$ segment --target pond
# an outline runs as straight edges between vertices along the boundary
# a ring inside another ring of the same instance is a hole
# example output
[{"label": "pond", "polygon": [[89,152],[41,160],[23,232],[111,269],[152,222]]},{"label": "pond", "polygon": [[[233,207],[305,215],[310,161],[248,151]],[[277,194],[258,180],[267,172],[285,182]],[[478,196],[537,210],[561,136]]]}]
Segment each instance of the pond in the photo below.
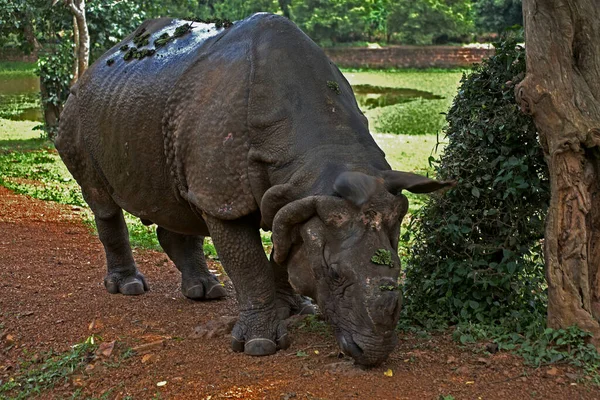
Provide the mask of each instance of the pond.
[{"label": "pond", "polygon": [[359,105],[363,110],[403,103],[411,101],[419,98],[431,100],[442,99],[444,97],[429,92],[420,90],[403,88],[390,87],[374,86],[366,84],[352,85],[352,87]]},{"label": "pond", "polygon": [[0,79],[0,118],[15,120],[43,121],[40,105],[39,84],[39,78],[36,76],[26,76],[24,77],[13,77]]}]

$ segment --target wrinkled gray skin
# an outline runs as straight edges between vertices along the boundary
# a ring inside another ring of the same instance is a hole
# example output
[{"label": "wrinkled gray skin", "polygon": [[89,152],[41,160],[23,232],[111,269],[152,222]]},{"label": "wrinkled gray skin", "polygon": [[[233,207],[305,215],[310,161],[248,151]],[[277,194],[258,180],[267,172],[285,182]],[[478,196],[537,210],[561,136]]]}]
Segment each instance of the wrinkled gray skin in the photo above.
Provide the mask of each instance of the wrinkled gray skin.
[{"label": "wrinkled gray skin", "polygon": [[[400,263],[397,254],[399,227],[409,203],[399,191],[430,192],[447,185],[417,175],[392,171],[369,133],[366,119],[360,111],[348,82],[322,51],[289,20],[275,15],[257,14],[226,29],[215,29],[215,25],[194,23],[192,32],[165,45],[152,56],[139,60],[124,61],[120,46],[129,43],[142,28],[151,33],[150,44],[164,32],[171,33],[184,22],[164,18],[149,21],[98,60],[75,85],[62,114],[56,148],[83,191],[84,196],[94,213],[99,235],[105,249],[108,268],[105,285],[109,293],[140,294],[149,289],[132,256],[122,208],[148,223],[157,223],[160,244],[182,273],[182,291],[187,297],[200,300],[223,297],[226,292],[207,268],[202,249],[203,237],[211,235],[225,269],[235,285],[241,315],[232,333],[232,347],[251,355],[268,355],[290,344],[282,320],[291,314],[306,311],[307,304],[296,293],[314,298],[333,327],[340,347],[361,365],[376,365],[384,361],[395,345],[395,330],[401,301],[398,290],[383,290],[397,284]],[[264,254],[259,233],[260,226],[273,231],[274,254],[270,261]],[[394,266],[374,264],[370,259],[379,248],[391,251]],[[339,84],[339,94],[328,86],[328,80]]]}]

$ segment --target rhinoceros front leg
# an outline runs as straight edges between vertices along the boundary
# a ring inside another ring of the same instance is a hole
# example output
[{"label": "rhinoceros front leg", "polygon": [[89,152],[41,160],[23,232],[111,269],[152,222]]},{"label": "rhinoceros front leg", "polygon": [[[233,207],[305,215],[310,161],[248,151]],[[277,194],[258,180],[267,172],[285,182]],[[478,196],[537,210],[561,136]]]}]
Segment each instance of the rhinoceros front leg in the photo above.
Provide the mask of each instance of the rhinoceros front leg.
[{"label": "rhinoceros front leg", "polygon": [[104,280],[105,286],[108,292],[112,294],[121,293],[125,295],[135,295],[142,294],[148,290],[148,286],[143,275],[137,269],[132,253],[130,245],[127,227],[123,217],[122,210],[119,208],[107,216],[100,216],[95,213],[95,221],[97,226],[99,237],[104,247],[107,261],[107,274]]},{"label": "rhinoceros front leg", "polygon": [[161,227],[157,227],[157,236],[161,246],[182,274],[182,283],[181,292],[188,298],[196,300],[221,298],[226,295],[226,291],[215,276],[208,271],[203,248],[204,236],[197,236],[183,235],[169,231]]},{"label": "rhinoceros front leg", "polygon": [[293,315],[315,314],[315,308],[310,299],[301,295],[297,294],[290,284],[287,269],[274,262],[272,254],[271,253],[270,261],[274,274],[274,278],[276,290],[276,297],[275,301],[277,310],[278,317],[283,320]]},{"label": "rhinoceros front leg", "polygon": [[264,252],[258,228],[250,221],[246,219],[241,219],[233,221],[226,221],[207,216],[206,221],[214,243],[225,270],[235,286],[240,312],[239,318],[232,332],[232,350],[258,356],[273,354],[280,348],[286,349],[289,345],[289,339],[283,322],[277,315],[277,309],[275,305],[275,286],[273,270]]}]

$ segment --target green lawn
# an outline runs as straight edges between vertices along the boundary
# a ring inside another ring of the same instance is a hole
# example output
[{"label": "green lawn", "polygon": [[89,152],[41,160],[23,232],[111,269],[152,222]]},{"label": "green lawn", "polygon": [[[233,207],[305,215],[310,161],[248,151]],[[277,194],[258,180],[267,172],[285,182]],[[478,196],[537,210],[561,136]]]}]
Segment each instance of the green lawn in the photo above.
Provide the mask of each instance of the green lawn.
[{"label": "green lawn", "polygon": [[435,134],[439,133],[444,125],[444,114],[448,110],[456,93],[459,82],[463,72],[459,70],[430,70],[364,71],[356,72],[345,70],[344,75],[352,85],[367,85],[422,90],[444,98],[435,100],[417,99],[410,102],[372,109],[365,112],[370,124],[371,132],[414,135]]},{"label": "green lawn", "polygon": [[35,76],[36,64],[27,62],[14,62],[2,61],[0,64],[0,79],[5,79],[13,77],[20,77]]}]

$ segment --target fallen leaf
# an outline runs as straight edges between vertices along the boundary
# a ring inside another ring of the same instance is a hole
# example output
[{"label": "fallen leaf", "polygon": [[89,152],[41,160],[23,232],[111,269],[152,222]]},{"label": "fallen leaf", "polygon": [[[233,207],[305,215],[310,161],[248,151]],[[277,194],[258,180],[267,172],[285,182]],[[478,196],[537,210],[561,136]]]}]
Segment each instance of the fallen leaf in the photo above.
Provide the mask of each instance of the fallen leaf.
[{"label": "fallen leaf", "polygon": [[155,357],[154,356],[153,354],[147,354],[143,355],[142,359],[142,363],[146,363],[150,361],[150,360]]},{"label": "fallen leaf", "polygon": [[546,374],[550,376],[555,376],[559,374],[559,370],[557,368],[553,367],[546,371]]},{"label": "fallen leaf", "polygon": [[384,372],[384,375],[388,377],[392,377],[393,376],[393,372],[392,369],[388,369],[388,370]]},{"label": "fallen leaf", "polygon": [[314,352],[317,356],[319,353],[319,351],[318,350],[314,350]]},{"label": "fallen leaf", "polygon": [[468,381],[464,383],[468,385],[470,384],[474,384],[476,382],[472,381]]},{"label": "fallen leaf", "polygon": [[104,342],[100,344],[96,352],[96,356],[102,357],[109,358],[112,354],[115,345],[115,341],[111,341],[113,342]]},{"label": "fallen leaf", "polygon": [[166,385],[167,383],[167,381],[161,381],[157,383],[156,386],[161,387]]}]

